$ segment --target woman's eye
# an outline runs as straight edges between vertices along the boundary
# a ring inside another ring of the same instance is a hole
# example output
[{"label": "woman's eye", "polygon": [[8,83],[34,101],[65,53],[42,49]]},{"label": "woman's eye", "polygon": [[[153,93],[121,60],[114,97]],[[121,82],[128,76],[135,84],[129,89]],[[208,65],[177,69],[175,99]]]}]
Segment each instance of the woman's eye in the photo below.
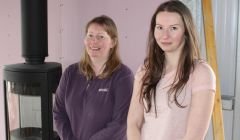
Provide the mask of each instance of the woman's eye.
[{"label": "woman's eye", "polygon": [[99,36],[100,39],[104,39],[105,37],[102,35]]},{"label": "woman's eye", "polygon": [[89,38],[93,38],[93,35],[91,34],[87,34],[88,39]]},{"label": "woman's eye", "polygon": [[104,40],[105,38],[106,37],[102,35],[98,35],[95,37],[99,40]]},{"label": "woman's eye", "polygon": [[157,26],[155,27],[159,30],[162,30],[162,27],[161,26]]},{"label": "woman's eye", "polygon": [[172,31],[177,30],[177,27],[172,27],[170,28]]}]

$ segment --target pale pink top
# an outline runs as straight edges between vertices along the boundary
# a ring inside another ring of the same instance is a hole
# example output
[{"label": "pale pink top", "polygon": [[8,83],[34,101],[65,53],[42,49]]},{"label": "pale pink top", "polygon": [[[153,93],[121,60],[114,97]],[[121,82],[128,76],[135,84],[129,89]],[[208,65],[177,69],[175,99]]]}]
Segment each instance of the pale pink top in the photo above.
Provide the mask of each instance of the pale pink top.
[{"label": "pale pink top", "polygon": [[185,108],[179,108],[174,102],[172,97],[170,102],[168,102],[168,97],[167,93],[169,86],[173,81],[176,71],[172,71],[166,74],[157,85],[156,94],[156,98],[157,118],[154,110],[154,105],[149,113],[144,112],[144,120],[141,132],[141,140],[182,140],[184,136],[186,131],[188,115],[191,105],[191,100],[192,94],[204,90],[214,90],[215,92],[216,86],[216,81],[214,73],[209,65],[205,61],[197,64],[194,71],[190,76],[189,80],[179,96],[178,95],[178,100],[181,105],[186,106]]}]

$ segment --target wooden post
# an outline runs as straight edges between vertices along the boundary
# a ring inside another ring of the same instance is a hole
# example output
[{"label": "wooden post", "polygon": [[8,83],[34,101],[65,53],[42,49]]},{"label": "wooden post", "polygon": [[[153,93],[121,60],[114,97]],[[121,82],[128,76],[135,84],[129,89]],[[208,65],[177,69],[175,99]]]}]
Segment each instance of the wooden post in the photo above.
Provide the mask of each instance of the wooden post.
[{"label": "wooden post", "polygon": [[214,140],[224,140],[224,128],[223,123],[222,106],[221,97],[220,86],[220,82],[218,72],[217,58],[216,51],[215,41],[214,26],[213,22],[212,5],[212,1],[210,0],[202,0],[203,21],[204,27],[205,37],[206,51],[208,63],[210,64],[213,69],[215,73],[217,78],[216,93],[214,106],[212,118],[213,122],[213,132]]}]

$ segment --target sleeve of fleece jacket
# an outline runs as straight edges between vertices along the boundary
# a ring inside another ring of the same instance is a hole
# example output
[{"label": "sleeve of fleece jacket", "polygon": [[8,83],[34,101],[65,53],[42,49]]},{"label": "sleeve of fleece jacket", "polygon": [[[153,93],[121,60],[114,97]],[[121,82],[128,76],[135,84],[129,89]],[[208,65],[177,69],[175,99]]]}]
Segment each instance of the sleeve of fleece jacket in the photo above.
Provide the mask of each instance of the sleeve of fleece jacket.
[{"label": "sleeve of fleece jacket", "polygon": [[114,81],[113,89],[114,99],[114,110],[112,116],[112,121],[108,123],[106,127],[103,129],[94,134],[90,139],[91,140],[126,140],[126,125],[127,115],[130,103],[133,87],[133,75],[134,74],[130,73],[129,74],[122,77],[116,81]]},{"label": "sleeve of fleece jacket", "polygon": [[62,140],[77,140],[73,135],[72,130],[71,128],[69,119],[65,108],[65,99],[64,99],[67,86],[69,78],[69,74],[70,70],[68,67],[63,74],[60,81],[59,85],[56,92],[55,101],[53,108],[53,117],[56,128],[56,130],[61,139]]}]

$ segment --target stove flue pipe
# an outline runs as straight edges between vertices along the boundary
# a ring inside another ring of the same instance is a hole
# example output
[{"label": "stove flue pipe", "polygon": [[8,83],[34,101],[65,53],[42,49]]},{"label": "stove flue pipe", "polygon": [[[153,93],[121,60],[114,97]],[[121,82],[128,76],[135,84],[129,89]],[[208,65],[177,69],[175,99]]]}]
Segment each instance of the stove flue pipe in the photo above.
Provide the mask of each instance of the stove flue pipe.
[{"label": "stove flue pipe", "polygon": [[25,62],[29,64],[43,64],[45,60],[45,57],[49,56],[48,55],[48,41],[47,10],[47,0],[21,0],[21,4],[22,32],[22,55],[25,59]]}]

